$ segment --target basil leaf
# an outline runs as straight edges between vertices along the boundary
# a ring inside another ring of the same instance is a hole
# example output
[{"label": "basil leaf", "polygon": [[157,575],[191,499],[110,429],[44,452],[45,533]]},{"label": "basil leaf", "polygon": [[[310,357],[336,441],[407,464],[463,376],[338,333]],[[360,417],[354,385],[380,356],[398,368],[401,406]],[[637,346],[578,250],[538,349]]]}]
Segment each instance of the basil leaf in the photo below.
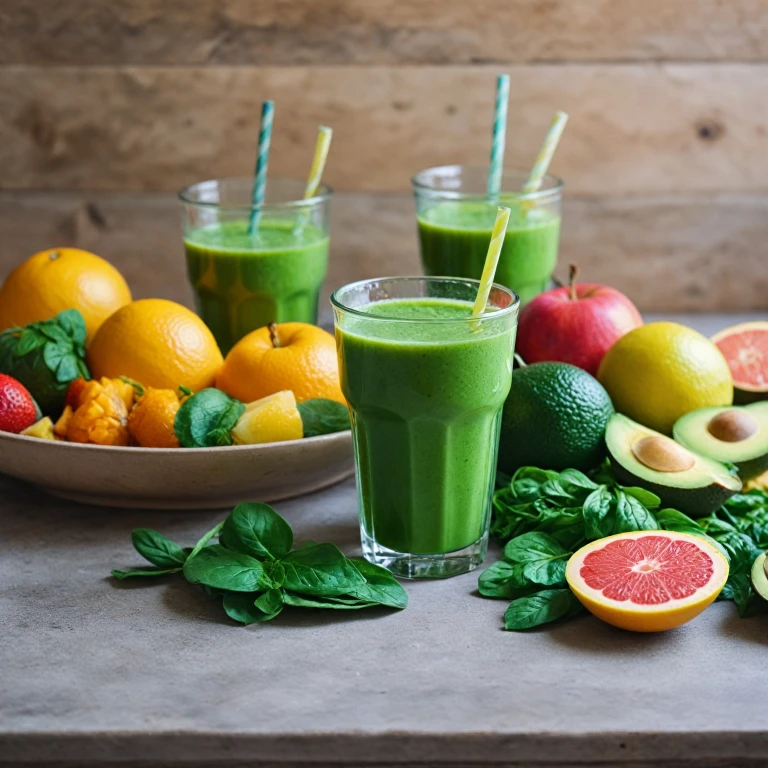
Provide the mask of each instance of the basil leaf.
[{"label": "basil leaf", "polygon": [[231,445],[233,441],[231,431],[244,411],[246,406],[217,389],[211,388],[202,390],[183,403],[176,414],[174,425],[175,433],[182,446],[188,448],[226,446]]},{"label": "basil leaf", "polygon": [[565,575],[567,562],[572,553],[564,553],[566,554],[554,558],[526,563],[524,567],[524,576],[532,583],[544,586],[557,586],[561,585],[565,586],[566,582]]},{"label": "basil leaf", "polygon": [[87,327],[83,316],[77,309],[69,309],[61,312],[55,317],[61,327],[76,345],[85,345],[87,334]]},{"label": "basil leaf", "polygon": [[404,609],[408,604],[408,594],[402,586],[387,569],[361,558],[351,558],[349,560],[363,577],[366,583],[350,590],[348,594],[368,604],[377,604],[398,609]]},{"label": "basil leaf", "polygon": [[526,595],[539,588],[531,584],[524,574],[525,564],[513,564],[501,559],[485,569],[480,575],[478,581],[478,589],[481,595],[486,597],[512,599]]},{"label": "basil leaf", "polygon": [[201,550],[195,555],[190,555],[183,568],[184,577],[191,583],[206,585],[210,587],[240,592],[252,592],[260,590],[260,581],[264,573],[263,564],[248,555],[231,551],[219,545],[212,545]]},{"label": "basil leaf", "polygon": [[310,437],[328,434],[351,429],[349,411],[347,407],[334,400],[318,398],[296,404],[303,422],[303,437]]},{"label": "basil leaf", "polygon": [[591,493],[584,502],[583,511],[586,538],[590,541],[608,536],[614,532],[616,516],[616,497],[604,486],[600,486]]},{"label": "basil leaf", "polygon": [[267,615],[276,615],[281,609],[283,605],[282,591],[279,589],[270,589],[257,598],[255,602],[255,607]]},{"label": "basil leaf", "polygon": [[44,346],[48,343],[48,339],[44,335],[32,330],[21,334],[16,345],[13,353],[15,357],[22,357]]},{"label": "basil leaf", "polygon": [[507,560],[513,563],[527,563],[567,555],[568,553],[557,541],[547,534],[536,532],[529,532],[513,539],[505,546],[504,555]]},{"label": "basil leaf", "polygon": [[163,569],[159,568],[155,568],[137,569],[129,571],[112,570],[111,572],[112,576],[120,580],[135,577],[156,577],[182,572],[182,567],[177,567],[175,568],[167,568]]},{"label": "basil leaf", "polygon": [[278,560],[289,552],[293,543],[293,533],[290,526],[271,506],[261,503],[242,503],[237,505],[224,522],[220,535],[220,542],[229,549],[251,555],[256,558]]},{"label": "basil leaf", "polygon": [[229,592],[223,596],[223,607],[228,616],[234,620],[245,625],[268,621],[276,617],[282,609],[282,601],[273,612],[265,612],[257,606],[257,593]]},{"label": "basil leaf", "polygon": [[349,562],[337,547],[331,544],[316,544],[294,550],[284,557],[281,562],[285,570],[284,587],[288,590],[308,595],[325,596],[339,596],[347,594],[352,588],[365,585],[365,580],[353,563]]},{"label": "basil leaf", "polygon": [[183,566],[187,558],[186,553],[179,546],[156,531],[150,529],[142,528],[133,530],[131,535],[133,544],[138,553],[150,562],[161,568],[175,568]]},{"label": "basil leaf", "polygon": [[561,619],[572,617],[583,610],[583,606],[568,588],[561,589],[545,590],[519,598],[512,602],[505,613],[505,630],[524,630]]},{"label": "basil leaf", "polygon": [[644,506],[649,509],[654,509],[661,504],[661,499],[655,494],[642,488],[636,487],[622,487],[623,492],[628,496],[632,497],[638,501]]}]

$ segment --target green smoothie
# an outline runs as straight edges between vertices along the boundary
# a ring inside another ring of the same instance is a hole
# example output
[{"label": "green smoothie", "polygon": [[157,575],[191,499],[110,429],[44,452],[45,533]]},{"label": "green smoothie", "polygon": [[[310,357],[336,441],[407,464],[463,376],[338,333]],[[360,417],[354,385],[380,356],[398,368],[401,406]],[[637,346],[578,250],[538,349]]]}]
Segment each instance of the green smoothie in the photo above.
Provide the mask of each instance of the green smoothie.
[{"label": "green smoothie", "polygon": [[[364,534],[382,546],[399,553],[434,554],[455,552],[479,541],[487,531],[497,455],[500,413],[511,384],[514,331],[508,314],[473,325],[468,322],[448,322],[470,317],[471,305],[465,301],[419,298],[380,301],[362,308],[363,314],[346,318],[343,328],[336,328],[343,392],[351,407],[358,472],[358,484]],[[422,321],[417,323],[398,322],[398,318]]]},{"label": "green smoothie", "polygon": [[319,292],[327,271],[329,240],[325,233],[310,224],[301,225],[294,221],[262,219],[256,233],[249,236],[247,220],[223,222],[189,231],[185,238],[185,245],[188,273],[195,291],[198,312],[211,330],[224,353],[249,332],[273,322],[294,321],[316,323]]},{"label": "green smoothie", "polygon": [[[457,201],[439,203],[423,211],[418,220],[423,265],[427,275],[465,277],[480,279],[497,210],[497,204],[483,201]],[[522,209],[520,203],[502,196],[500,204],[511,206],[511,214],[495,278],[496,282],[514,290],[524,303],[547,289],[557,261],[560,217],[544,209]]]}]

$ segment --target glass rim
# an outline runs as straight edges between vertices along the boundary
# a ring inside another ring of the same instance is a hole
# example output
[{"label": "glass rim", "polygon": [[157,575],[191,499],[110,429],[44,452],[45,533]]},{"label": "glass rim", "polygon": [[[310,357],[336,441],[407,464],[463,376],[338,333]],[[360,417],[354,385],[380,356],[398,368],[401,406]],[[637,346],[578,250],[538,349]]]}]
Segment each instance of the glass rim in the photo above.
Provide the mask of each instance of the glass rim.
[{"label": "glass rim", "polygon": [[[194,189],[223,182],[242,182],[253,185],[253,178],[240,176],[209,179],[193,183],[182,188],[177,193],[177,197],[181,203],[207,209],[249,211],[267,209],[282,209],[286,210],[308,208],[330,200],[333,194],[333,189],[326,184],[321,183],[318,188],[318,192],[313,197],[279,202],[266,202],[256,205],[252,203],[226,204],[215,202],[198,200],[191,198],[191,191]],[[269,181],[295,183],[299,185],[305,185],[307,181],[288,177],[275,177]]]},{"label": "glass rim", "polygon": [[[421,180],[424,175],[431,172],[444,171],[459,171],[463,168],[487,173],[488,166],[482,165],[470,165],[455,164],[429,167],[418,172],[410,179],[414,192],[438,198],[457,200],[488,200],[491,196],[486,192],[465,192],[458,190],[437,189]],[[507,193],[502,187],[501,195],[521,201],[537,201],[551,197],[561,196],[565,184],[560,178],[546,173],[542,180],[552,183],[549,187],[529,193],[512,191]],[[502,172],[511,172],[527,178],[530,170],[514,167],[505,167]]]},{"label": "glass rim", "polygon": [[[516,292],[500,284],[494,282],[491,287],[499,290],[512,297],[512,301],[509,306],[495,309],[492,313],[485,314],[479,317],[443,318],[426,319],[398,318],[373,313],[346,306],[338,296],[342,291],[373,283],[386,283],[423,281],[449,283],[458,283],[468,286],[480,286],[480,281],[475,279],[446,276],[404,276],[394,277],[371,278],[357,281],[345,285],[332,292],[330,299],[332,306],[339,311],[367,319],[398,323],[423,324],[463,324],[470,320],[483,323],[487,321],[501,319],[518,310],[520,305],[520,297]],[[429,297],[412,297],[416,298],[431,298]]]}]

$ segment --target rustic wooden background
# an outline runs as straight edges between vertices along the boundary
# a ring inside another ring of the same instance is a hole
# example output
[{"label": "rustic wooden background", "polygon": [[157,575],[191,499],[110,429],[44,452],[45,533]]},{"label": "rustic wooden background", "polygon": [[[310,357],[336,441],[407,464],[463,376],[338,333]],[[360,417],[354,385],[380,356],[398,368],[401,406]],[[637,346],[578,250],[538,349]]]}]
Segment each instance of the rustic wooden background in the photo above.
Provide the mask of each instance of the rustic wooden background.
[{"label": "rustic wooden background", "polygon": [[319,122],[335,127],[326,179],[334,188],[331,287],[351,279],[419,270],[410,177],[415,171],[435,164],[487,162],[495,74],[508,70],[512,79],[507,152],[508,165],[529,165],[555,108],[572,115],[552,171],[566,179],[566,203],[560,263],[578,262],[585,277],[624,289],[643,310],[768,310],[768,0],[193,0],[0,0],[0,277],[36,249],[73,244],[102,254],[124,271],[137,296],[165,296],[188,302],[174,190],[203,178],[251,173],[261,100],[277,100],[270,173],[304,177]]}]

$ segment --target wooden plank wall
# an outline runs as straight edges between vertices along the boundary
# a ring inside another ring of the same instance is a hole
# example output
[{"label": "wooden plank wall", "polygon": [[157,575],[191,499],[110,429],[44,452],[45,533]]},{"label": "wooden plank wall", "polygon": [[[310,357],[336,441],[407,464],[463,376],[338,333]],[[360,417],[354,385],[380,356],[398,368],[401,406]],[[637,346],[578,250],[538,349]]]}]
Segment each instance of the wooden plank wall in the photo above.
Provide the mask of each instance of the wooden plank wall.
[{"label": "wooden plank wall", "polygon": [[417,170],[436,164],[487,162],[495,74],[508,70],[512,79],[507,164],[529,166],[554,109],[565,109],[572,116],[552,170],[567,181],[561,263],[578,262],[587,278],[617,285],[648,311],[768,309],[768,0],[419,0],[1,0],[0,19],[0,277],[34,250],[67,244],[88,248],[112,260],[126,275],[138,296],[161,295],[188,302],[174,190],[198,179],[251,173],[260,101],[274,97],[277,106],[270,173],[305,176],[318,123],[333,125],[335,133],[326,179],[334,188],[331,287],[350,279],[419,270],[409,177]]}]

